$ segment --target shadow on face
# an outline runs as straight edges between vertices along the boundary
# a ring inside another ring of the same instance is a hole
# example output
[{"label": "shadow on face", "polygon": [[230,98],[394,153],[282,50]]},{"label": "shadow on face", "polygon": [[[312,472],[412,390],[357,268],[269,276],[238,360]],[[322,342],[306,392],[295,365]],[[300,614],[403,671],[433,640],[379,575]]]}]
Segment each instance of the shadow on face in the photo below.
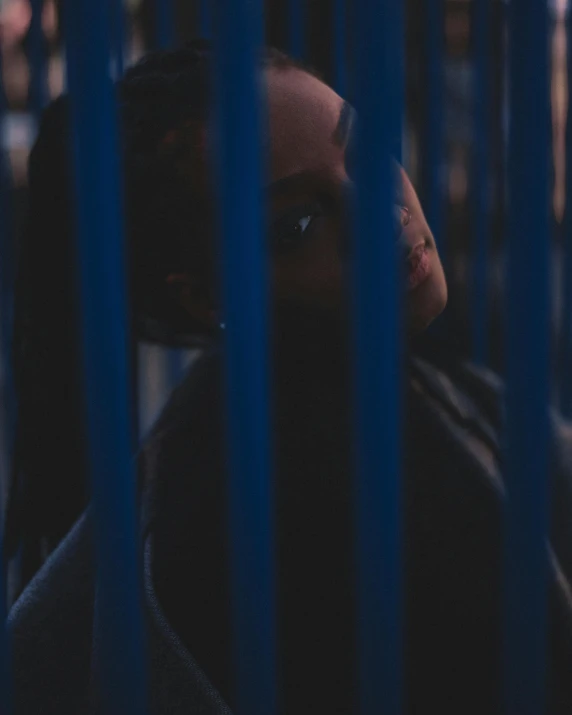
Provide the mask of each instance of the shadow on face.
[{"label": "shadow on face", "polygon": [[[278,316],[282,307],[290,305],[335,317],[344,314],[347,301],[346,259],[344,248],[348,241],[349,232],[346,195],[351,182],[346,166],[346,149],[352,129],[354,111],[347,103],[319,79],[299,69],[279,67],[266,70],[270,129],[269,160],[270,179],[267,189],[270,223],[268,232],[272,298]],[[416,193],[404,170],[399,167],[395,199],[396,235],[403,258],[405,280],[407,284],[408,332],[418,332],[426,328],[445,308],[447,297],[446,282],[436,246]],[[216,307],[198,299],[189,288],[190,276],[185,276],[181,282],[187,286],[180,294],[184,307],[203,323],[218,321]]]}]

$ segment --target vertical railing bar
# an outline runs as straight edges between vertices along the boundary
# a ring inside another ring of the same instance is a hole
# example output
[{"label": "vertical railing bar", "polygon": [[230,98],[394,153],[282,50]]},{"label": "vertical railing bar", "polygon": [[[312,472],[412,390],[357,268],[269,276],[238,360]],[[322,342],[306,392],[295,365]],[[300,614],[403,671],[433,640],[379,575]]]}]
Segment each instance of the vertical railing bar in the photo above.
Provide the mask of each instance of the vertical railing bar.
[{"label": "vertical railing bar", "polygon": [[130,396],[127,299],[125,285],[125,262],[122,226],[117,120],[113,86],[110,75],[110,9],[108,3],[95,3],[90,0],[74,0],[65,6],[67,64],[72,124],[77,212],[79,270],[88,447],[97,565],[96,634],[97,652],[94,665],[97,685],[95,692],[101,712],[111,715],[140,715],[146,711],[144,644],[138,562],[135,481],[132,465],[132,418]]},{"label": "vertical railing bar", "polygon": [[355,3],[354,32],[355,67],[352,83],[358,119],[356,166],[357,192],[354,215],[353,282],[355,366],[354,372],[356,420],[356,528],[358,685],[359,699],[357,711],[362,715],[399,715],[402,705],[402,520],[400,472],[400,428],[401,420],[400,337],[401,307],[396,256],[397,250],[391,217],[395,189],[390,154],[396,136],[401,128],[402,77],[402,38],[401,10],[396,3],[381,3],[374,0],[361,0]]},{"label": "vertical railing bar", "polygon": [[198,0],[198,25],[200,37],[206,39],[210,39],[212,35],[212,11],[211,4],[212,0]]},{"label": "vertical railing bar", "polygon": [[426,108],[426,131],[424,151],[424,188],[427,219],[437,242],[443,265],[447,270],[447,248],[445,239],[443,181],[444,159],[444,55],[445,49],[444,26],[444,0],[426,0],[425,4],[427,20],[426,40],[427,44],[427,85]]},{"label": "vertical railing bar", "polygon": [[549,194],[550,116],[548,62],[548,4],[543,0],[532,0],[526,3],[511,2],[509,6],[509,78],[510,118],[509,127],[508,266],[506,281],[508,286],[507,323],[507,417],[505,553],[504,635],[505,653],[505,715],[539,715],[545,711],[546,695],[547,556],[546,547],[548,525],[549,373],[550,331],[549,254]]},{"label": "vertical railing bar", "polygon": [[[14,276],[14,259],[13,226],[11,207],[11,193],[12,185],[9,158],[4,146],[0,145],[0,429],[2,433],[0,439],[0,479],[0,555],[4,554],[5,498],[10,480],[12,447],[14,438],[15,410],[15,403],[11,357],[12,337],[12,319]],[[0,701],[3,705],[2,712],[8,715],[12,712],[12,695],[9,640],[6,626],[8,606],[7,569],[2,556],[0,571],[0,671]],[[8,107],[3,84],[3,57],[0,51],[0,125],[3,129]]]},{"label": "vertical railing bar", "polygon": [[156,46],[160,49],[167,49],[173,46],[176,39],[174,13],[174,0],[154,0],[155,4],[156,30]]},{"label": "vertical railing bar", "polygon": [[[126,0],[111,0],[111,7],[112,11],[111,22],[112,51],[115,59],[115,79],[120,80],[125,72],[126,62],[130,64],[131,46],[131,17]],[[138,344],[137,334],[135,338],[131,346],[129,369],[130,381],[130,392],[132,400],[133,451],[139,449],[141,433],[139,375]],[[124,187],[124,176],[120,175],[120,187]],[[123,140],[120,133],[119,142],[121,146]],[[120,199],[123,203],[123,190]],[[132,326],[134,317],[132,314],[131,318]]]},{"label": "vertical railing bar", "polygon": [[127,10],[124,4],[124,0],[113,0],[112,5],[113,12],[112,23],[113,31],[115,66],[118,79],[124,74],[126,52],[129,45],[128,38],[128,31]]},{"label": "vertical railing bar", "polygon": [[571,91],[572,83],[572,15],[568,8],[565,21],[567,44],[568,105],[566,124],[566,163],[565,167],[566,197],[562,234],[563,238],[563,300],[561,326],[560,375],[560,407],[563,414],[567,419],[572,419],[572,95]]},{"label": "vertical railing bar", "polygon": [[[506,288],[499,279],[499,269],[506,254],[507,218],[506,212],[508,177],[508,142],[506,125],[508,86],[508,29],[507,6],[505,0],[494,0],[492,7],[494,11],[492,23],[494,50],[490,65],[496,69],[490,75],[493,92],[490,105],[493,113],[491,123],[490,156],[493,163],[495,200],[494,205],[494,220],[491,232],[489,267],[489,286],[491,306],[498,300],[502,303],[501,309],[489,314],[491,323],[488,327],[487,336],[489,343],[488,357],[492,368],[505,374],[505,343],[499,339],[502,332],[499,328],[506,318]],[[495,322],[499,324],[495,329]]]},{"label": "vertical railing bar", "polygon": [[268,390],[268,328],[266,256],[263,226],[261,130],[262,126],[261,82],[257,69],[263,36],[263,11],[261,1],[221,0],[215,24],[216,66],[216,176],[218,180],[222,262],[221,266],[224,330],[229,468],[229,525],[235,702],[237,715],[273,715],[277,710],[276,680],[275,589],[273,492],[271,486]]},{"label": "vertical railing bar", "polygon": [[30,0],[31,10],[31,17],[28,35],[29,42],[28,55],[29,59],[30,77],[28,95],[28,105],[35,118],[39,119],[41,113],[48,102],[49,94],[47,76],[47,43],[44,33],[42,20],[43,16],[44,0]]},{"label": "vertical railing bar", "polygon": [[490,108],[489,59],[491,40],[491,0],[475,0],[473,7],[474,102],[475,111],[474,124],[473,162],[474,230],[474,249],[472,299],[473,303],[473,359],[480,364],[486,364],[488,352],[488,271],[490,215],[489,208],[489,135]]},{"label": "vertical railing bar", "polygon": [[288,50],[290,55],[297,59],[304,59],[306,50],[306,16],[307,12],[306,8],[307,4],[304,0],[288,0]]},{"label": "vertical railing bar", "polygon": [[394,113],[390,116],[391,126],[390,144],[394,159],[401,164],[403,159],[403,142],[405,118],[405,10],[404,3],[390,3],[391,17],[391,26],[399,33],[392,43],[391,50],[393,54],[392,65],[392,70],[394,74],[390,89],[392,93],[395,109]]},{"label": "vertical railing bar", "polygon": [[347,66],[347,0],[334,0],[333,35],[334,65],[334,88],[339,95],[343,97],[347,97],[348,89]]}]

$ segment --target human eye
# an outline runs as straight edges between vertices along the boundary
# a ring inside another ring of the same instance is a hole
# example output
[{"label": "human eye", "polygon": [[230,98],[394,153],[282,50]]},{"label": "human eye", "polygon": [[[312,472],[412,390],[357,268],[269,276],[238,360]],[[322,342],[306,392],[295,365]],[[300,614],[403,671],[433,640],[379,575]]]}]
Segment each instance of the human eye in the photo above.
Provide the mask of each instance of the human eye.
[{"label": "human eye", "polygon": [[307,204],[291,208],[273,223],[270,236],[272,247],[278,252],[282,253],[294,250],[311,238],[317,219],[323,215],[323,210],[319,204]]}]

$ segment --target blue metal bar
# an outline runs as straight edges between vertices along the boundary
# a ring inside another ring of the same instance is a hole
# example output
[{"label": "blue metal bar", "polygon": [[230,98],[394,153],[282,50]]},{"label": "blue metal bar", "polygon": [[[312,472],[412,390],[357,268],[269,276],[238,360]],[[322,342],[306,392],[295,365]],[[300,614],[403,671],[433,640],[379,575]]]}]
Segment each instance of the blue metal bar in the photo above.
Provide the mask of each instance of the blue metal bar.
[{"label": "blue metal bar", "polygon": [[207,39],[212,36],[212,13],[211,0],[198,0],[198,24],[200,37]]},{"label": "blue metal bar", "polygon": [[473,285],[472,297],[473,303],[473,356],[476,362],[483,364],[487,362],[488,348],[488,250],[490,225],[489,198],[489,161],[490,83],[489,79],[490,67],[489,58],[491,38],[491,0],[475,0],[473,11],[474,79],[474,97],[475,115],[473,155],[474,201],[474,240]]},{"label": "blue metal bar", "polygon": [[47,42],[43,30],[42,21],[44,0],[30,0],[32,14],[29,29],[28,38],[29,42],[28,51],[30,71],[30,78],[28,94],[28,103],[31,111],[38,119],[49,99],[49,94],[47,78]]},{"label": "blue metal bar", "polygon": [[444,213],[443,176],[445,151],[444,150],[444,53],[445,49],[444,28],[444,0],[426,0],[426,10],[427,18],[426,29],[427,51],[427,101],[426,130],[424,151],[425,195],[425,203],[428,222],[432,230],[438,245],[443,264],[447,269],[447,259],[444,235]]},{"label": "blue metal bar", "polygon": [[113,0],[112,5],[112,9],[113,15],[112,19],[113,39],[113,45],[115,61],[115,66],[117,77],[122,77],[125,67],[125,56],[128,45],[128,31],[127,12],[123,0]]},{"label": "blue metal bar", "polygon": [[506,472],[507,494],[505,533],[505,601],[504,605],[505,665],[505,715],[540,715],[545,712],[546,681],[547,567],[548,498],[547,479],[549,456],[549,346],[550,342],[549,255],[550,246],[549,217],[550,96],[549,91],[548,6],[544,0],[531,0],[525,3],[509,3],[509,80],[510,84],[508,233],[509,249],[507,332],[507,433]]},{"label": "blue metal bar", "polygon": [[[560,375],[561,382],[560,389],[560,406],[563,414],[567,419],[572,419],[572,100],[569,100],[569,108],[567,113],[566,134],[566,201],[562,232],[563,242],[563,261],[564,265],[563,276],[563,300],[561,326]],[[572,16],[569,10],[566,17],[567,57],[568,85],[572,87]]]},{"label": "blue metal bar", "polygon": [[221,0],[216,31],[217,124],[216,165],[220,204],[224,336],[227,391],[227,416],[229,443],[229,500],[233,642],[235,674],[235,712],[239,715],[273,715],[276,711],[276,650],[273,493],[271,486],[267,345],[268,335],[266,255],[263,225],[261,130],[262,101],[257,66],[263,35],[261,1]]},{"label": "blue metal bar", "polygon": [[[12,190],[11,172],[7,153],[0,145],[0,427],[1,433],[0,452],[0,554],[4,554],[4,505],[2,496],[10,480],[12,446],[14,438],[15,402],[11,360],[12,334],[12,318],[14,275],[13,225],[11,208]],[[9,641],[6,629],[7,605],[7,594],[6,571],[3,558],[0,564],[0,702],[3,706],[1,711],[9,715],[12,710],[12,692],[10,672]],[[3,124],[8,108],[2,80],[3,76],[3,59],[0,52],[0,124]]]},{"label": "blue metal bar", "polygon": [[176,39],[173,0],[154,0],[155,4],[156,20],[156,44],[159,49],[167,49],[174,46]]},{"label": "blue metal bar", "polygon": [[355,2],[355,75],[351,78],[359,120],[356,153],[357,199],[355,203],[355,236],[352,261],[355,360],[354,379],[356,394],[356,528],[358,616],[357,623],[359,715],[397,715],[401,712],[403,679],[402,612],[402,519],[400,469],[401,398],[400,389],[400,340],[401,306],[396,243],[392,226],[391,209],[395,190],[390,156],[395,137],[401,126],[402,83],[401,70],[403,27],[399,3],[360,0]]},{"label": "blue metal bar", "polygon": [[306,36],[305,27],[306,21],[305,0],[288,0],[288,50],[291,56],[298,59],[303,59],[306,51]]},{"label": "blue metal bar", "polygon": [[83,356],[88,436],[96,551],[98,570],[97,594],[98,692],[103,712],[113,715],[139,715],[146,712],[144,640],[142,626],[140,583],[136,537],[135,479],[132,467],[132,417],[130,396],[127,299],[125,287],[125,265],[119,172],[117,119],[113,85],[110,76],[110,8],[108,3],[89,0],[74,0],[66,6],[66,43],[76,184],[79,269],[81,289]]},{"label": "blue metal bar", "polygon": [[334,0],[334,22],[333,39],[334,61],[334,87],[337,93],[343,97],[347,97],[348,89],[347,64],[347,11],[346,0]]},{"label": "blue metal bar", "polygon": [[403,156],[403,138],[405,95],[405,14],[404,3],[396,2],[391,4],[390,10],[392,27],[399,33],[397,37],[393,39],[391,47],[392,57],[391,63],[393,74],[392,83],[389,88],[391,90],[395,108],[395,113],[388,118],[391,134],[390,138],[392,155],[395,160],[402,164]]}]

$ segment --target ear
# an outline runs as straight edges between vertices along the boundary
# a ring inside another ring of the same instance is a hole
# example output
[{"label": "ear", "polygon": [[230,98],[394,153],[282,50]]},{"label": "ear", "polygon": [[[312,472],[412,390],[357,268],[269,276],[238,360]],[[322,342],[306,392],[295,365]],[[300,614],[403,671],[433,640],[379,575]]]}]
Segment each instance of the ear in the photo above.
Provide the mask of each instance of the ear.
[{"label": "ear", "polygon": [[199,286],[199,283],[187,273],[170,274],[166,280],[169,287],[172,292],[175,299],[182,308],[197,322],[210,329],[214,329],[218,325],[219,319],[219,312],[205,293],[204,286]]}]

